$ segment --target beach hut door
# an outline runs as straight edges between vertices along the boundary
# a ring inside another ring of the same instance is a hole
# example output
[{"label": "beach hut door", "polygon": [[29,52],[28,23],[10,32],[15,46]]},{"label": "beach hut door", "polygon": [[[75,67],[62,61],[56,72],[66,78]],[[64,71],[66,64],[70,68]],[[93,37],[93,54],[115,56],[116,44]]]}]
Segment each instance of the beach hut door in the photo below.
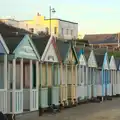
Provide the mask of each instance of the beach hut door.
[{"label": "beach hut door", "polygon": [[38,76],[37,78],[38,73],[37,75],[38,71],[38,65],[37,61],[35,65],[35,62],[33,65],[32,62],[30,62],[31,70],[32,71],[30,71],[32,75],[31,78],[32,78],[31,81],[30,94],[30,111],[33,111],[38,110],[38,91],[37,87],[38,89],[37,83],[38,79],[37,81]]},{"label": "beach hut door", "polygon": [[81,87],[81,96],[83,100],[84,98],[84,66],[80,66],[81,71],[80,69],[81,75],[81,85],[80,83]]},{"label": "beach hut door", "polygon": [[24,85],[23,94],[24,92],[23,97],[23,108],[25,112],[26,110],[29,111],[29,110],[32,111],[38,110],[38,91],[37,86],[37,82],[36,78],[37,80],[36,71],[37,71],[36,68],[35,64],[32,63],[32,60],[30,60],[30,65],[29,63],[24,65],[24,83],[23,83]]},{"label": "beach hut door", "polygon": [[4,114],[7,113],[7,78],[5,77],[7,77],[6,73],[7,69],[7,58],[5,55],[4,60],[4,65],[2,62],[0,65],[0,85],[1,83],[0,88],[0,111],[4,113]]}]

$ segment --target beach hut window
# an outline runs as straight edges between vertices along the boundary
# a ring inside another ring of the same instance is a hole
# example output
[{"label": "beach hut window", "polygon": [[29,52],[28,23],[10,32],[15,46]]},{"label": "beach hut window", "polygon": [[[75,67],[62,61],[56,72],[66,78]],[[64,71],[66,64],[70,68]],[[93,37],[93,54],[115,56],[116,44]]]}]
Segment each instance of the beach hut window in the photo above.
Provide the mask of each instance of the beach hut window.
[{"label": "beach hut window", "polygon": [[57,71],[57,67],[58,66],[54,65],[52,67],[52,75],[53,81],[53,85],[57,85],[58,75]]},{"label": "beach hut window", "polygon": [[16,89],[20,89],[21,79],[20,80],[21,75],[20,70],[20,65],[19,62],[16,66]]},{"label": "beach hut window", "polygon": [[12,71],[13,68],[11,63],[9,63],[8,66],[8,89],[12,89],[13,77],[13,69]]},{"label": "beach hut window", "polygon": [[24,73],[23,71],[23,87],[26,88],[30,88],[30,68],[29,64],[24,64],[23,69]]}]

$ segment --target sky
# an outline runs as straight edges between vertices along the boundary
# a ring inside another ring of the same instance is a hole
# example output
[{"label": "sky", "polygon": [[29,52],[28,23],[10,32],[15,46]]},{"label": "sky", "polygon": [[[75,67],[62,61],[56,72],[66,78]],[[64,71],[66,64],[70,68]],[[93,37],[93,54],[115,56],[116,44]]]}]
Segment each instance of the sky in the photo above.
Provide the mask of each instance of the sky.
[{"label": "sky", "polygon": [[49,6],[51,6],[56,9],[56,13],[52,14],[53,19],[54,18],[58,18],[70,21],[77,22],[78,22],[79,26],[79,32],[82,34],[89,34],[98,33],[96,34],[103,33],[111,33],[120,32],[120,0],[0,0],[0,17],[3,18],[13,18],[19,20],[28,20],[33,19],[33,18],[38,12],[42,15],[43,15],[47,18],[49,18]]}]

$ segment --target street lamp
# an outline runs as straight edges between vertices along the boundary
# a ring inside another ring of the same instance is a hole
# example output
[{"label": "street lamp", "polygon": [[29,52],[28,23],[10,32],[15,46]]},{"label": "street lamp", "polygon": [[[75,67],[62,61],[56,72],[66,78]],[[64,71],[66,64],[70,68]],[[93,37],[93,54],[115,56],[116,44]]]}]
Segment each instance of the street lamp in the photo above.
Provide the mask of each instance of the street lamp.
[{"label": "street lamp", "polygon": [[51,5],[49,8],[50,20],[50,36],[51,34],[51,13],[55,13],[56,12],[54,8],[51,8]]}]

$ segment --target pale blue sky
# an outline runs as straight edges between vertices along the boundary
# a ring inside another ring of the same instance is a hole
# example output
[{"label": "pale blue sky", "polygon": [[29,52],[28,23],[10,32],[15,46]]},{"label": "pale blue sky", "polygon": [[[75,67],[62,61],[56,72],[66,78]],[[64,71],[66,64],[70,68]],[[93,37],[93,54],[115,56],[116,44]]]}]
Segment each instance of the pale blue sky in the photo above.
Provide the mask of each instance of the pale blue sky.
[{"label": "pale blue sky", "polygon": [[120,0],[0,0],[0,14],[1,18],[8,17],[13,17],[18,20],[28,19],[32,19],[35,15],[38,12],[48,18],[49,16],[49,5],[50,5],[56,9],[56,13],[51,17],[55,17],[71,21],[78,22],[79,24],[79,31],[81,31],[81,33],[105,33],[120,32]]}]

